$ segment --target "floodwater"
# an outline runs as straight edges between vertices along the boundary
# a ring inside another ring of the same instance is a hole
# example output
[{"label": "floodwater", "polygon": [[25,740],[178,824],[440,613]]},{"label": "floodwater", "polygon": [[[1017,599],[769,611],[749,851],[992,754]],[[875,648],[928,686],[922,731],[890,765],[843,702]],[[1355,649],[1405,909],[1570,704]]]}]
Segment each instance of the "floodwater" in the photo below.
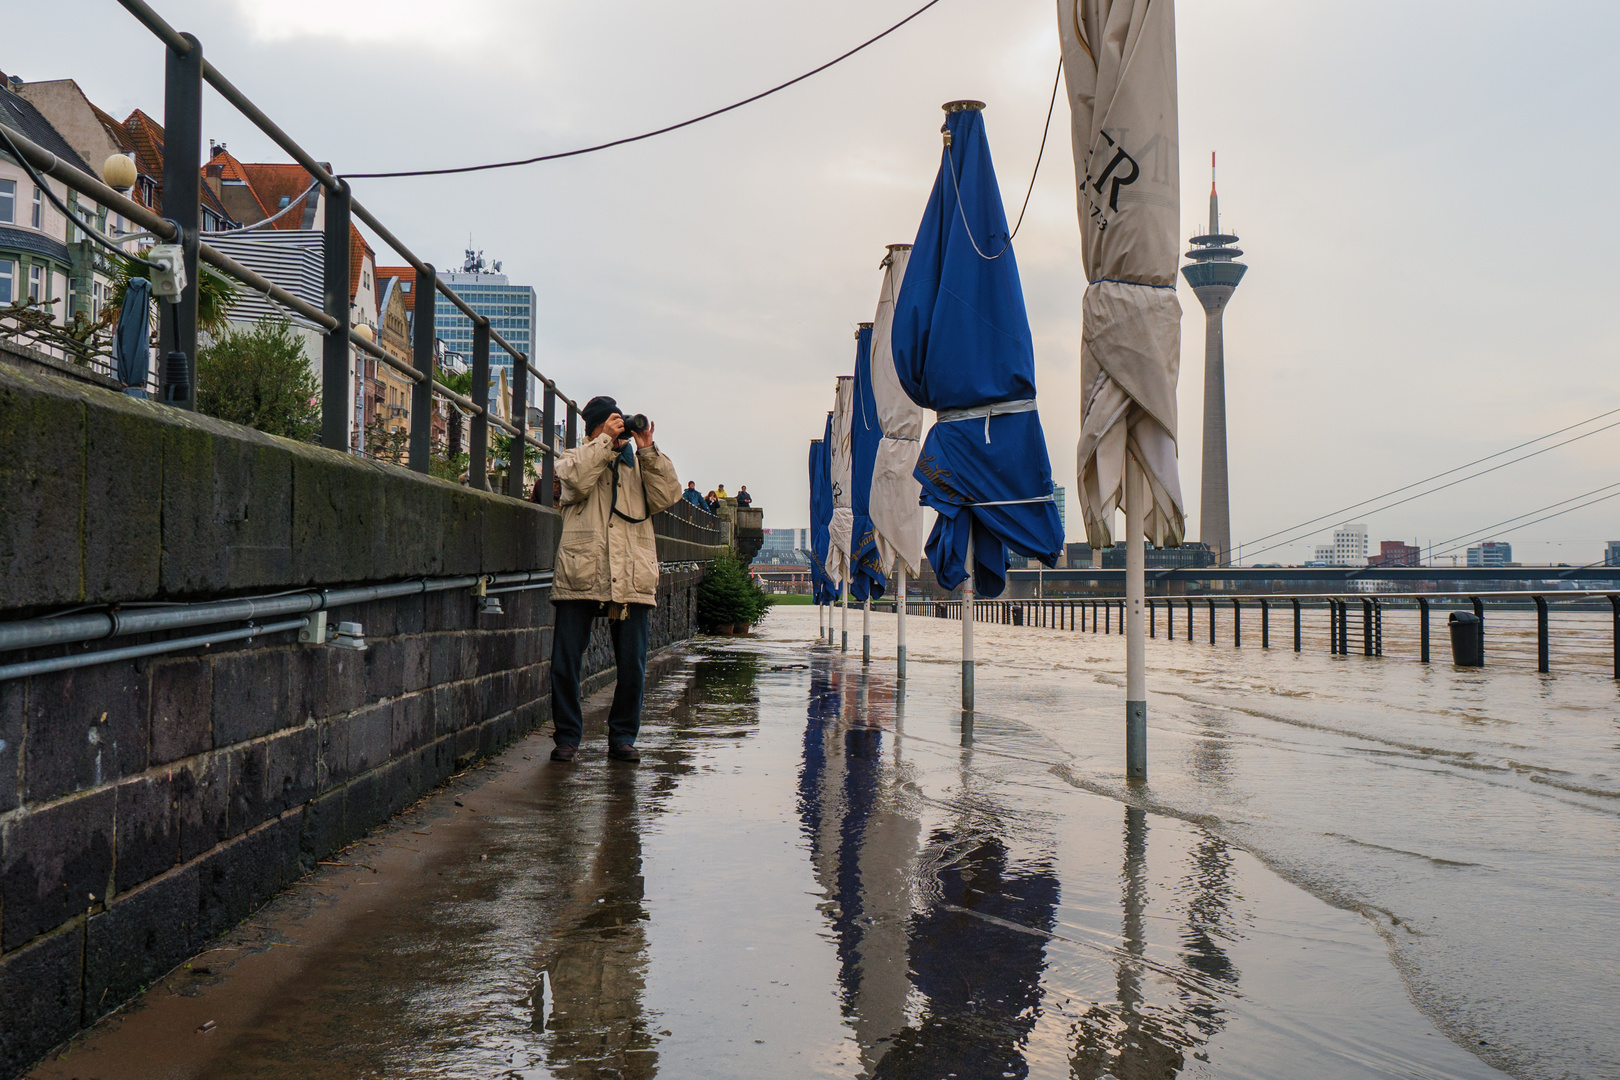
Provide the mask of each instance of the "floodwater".
[{"label": "floodwater", "polygon": [[603,761],[600,730],[574,767],[545,762],[550,739],[532,737],[295,888],[225,942],[36,1071],[39,1077],[453,1077],[535,1080],[548,1077],[1239,1078],[1619,1076],[1615,865],[1616,689],[1595,675],[1548,677],[1173,641],[1150,642],[1150,784],[1131,790],[1122,782],[1122,638],[1028,627],[979,626],[978,710],[966,719],[958,707],[958,623],[911,617],[911,670],[902,690],[893,677],[893,616],[873,616],[874,663],[862,670],[856,612],[849,656],[815,643],[814,609],[777,608],[760,637],[693,642],[649,697],[639,770]]}]

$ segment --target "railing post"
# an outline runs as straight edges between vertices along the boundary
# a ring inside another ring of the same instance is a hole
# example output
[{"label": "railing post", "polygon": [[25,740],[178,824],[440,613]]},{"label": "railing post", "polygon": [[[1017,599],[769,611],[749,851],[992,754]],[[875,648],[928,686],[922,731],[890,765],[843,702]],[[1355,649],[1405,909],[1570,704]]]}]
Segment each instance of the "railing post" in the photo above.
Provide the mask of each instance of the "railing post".
[{"label": "railing post", "polygon": [[1261,612],[1261,630],[1262,634],[1261,643],[1263,649],[1269,649],[1269,602],[1265,599],[1259,600]]},{"label": "railing post", "polygon": [[567,405],[567,415],[565,435],[565,449],[573,449],[577,447],[577,433],[579,414],[575,403],[570,399]]},{"label": "railing post", "polygon": [[1612,642],[1614,677],[1620,680],[1620,594],[1610,594],[1609,598],[1613,611]]},{"label": "railing post", "polygon": [[1363,650],[1364,656],[1371,657],[1373,653],[1373,604],[1370,598],[1363,597],[1361,601],[1363,612]]},{"label": "railing post", "polygon": [[1194,630],[1194,618],[1193,620],[1194,602],[1191,598],[1186,601],[1187,615],[1187,634],[1186,639],[1189,643],[1193,640]]},{"label": "railing post", "polygon": [[424,377],[412,387],[409,433],[409,468],[424,475],[430,471],[431,451],[431,430],[434,401],[432,383],[435,376],[435,352],[436,334],[435,315],[437,292],[435,266],[426,263],[426,273],[418,273],[412,314],[413,332],[413,366]]},{"label": "railing post", "polygon": [[322,347],[322,373],[321,444],[328,448],[347,452],[351,447],[353,409],[349,397],[352,390],[350,328],[351,195],[347,183],[339,179],[337,187],[327,192],[323,239],[324,285],[324,311],[337,322],[324,336]]},{"label": "railing post", "polygon": [[1149,639],[1156,638],[1156,609],[1153,599],[1147,599],[1146,603],[1149,619]]},{"label": "railing post", "polygon": [[1417,600],[1420,616],[1420,662],[1425,664],[1430,663],[1430,615],[1429,600],[1420,596]]},{"label": "railing post", "polygon": [[1293,617],[1293,651],[1299,653],[1302,648],[1301,615],[1301,601],[1297,598],[1291,598]]},{"label": "railing post", "polygon": [[1112,633],[1112,619],[1113,603],[1110,601],[1105,603],[1104,608],[1104,633],[1107,635]]},{"label": "railing post", "polygon": [[1174,615],[1175,605],[1173,600],[1167,599],[1166,605],[1167,619],[1167,639],[1173,643],[1175,639],[1174,622]]},{"label": "railing post", "polygon": [[513,359],[512,404],[512,422],[518,431],[513,435],[508,474],[508,494],[514,498],[526,500],[528,493],[525,489],[526,479],[528,390],[530,377],[526,353]]},{"label": "railing post", "polygon": [[1537,630],[1538,672],[1544,674],[1550,672],[1548,610],[1546,598],[1542,596],[1534,596],[1533,600],[1536,606],[1537,618]]},{"label": "railing post", "polygon": [[546,451],[541,466],[541,504],[548,507],[554,505],[553,490],[553,482],[555,475],[555,406],[556,392],[554,383],[547,380],[543,393],[542,420],[543,431],[542,438]]},{"label": "railing post", "polygon": [[1478,597],[1470,597],[1474,612],[1478,620],[1479,650],[1481,664],[1483,667],[1485,650],[1484,651],[1485,634],[1484,605],[1482,599]]},{"label": "railing post", "polygon": [[1241,648],[1241,609],[1240,600],[1234,597],[1231,602],[1234,610],[1234,648]]},{"label": "railing post", "polygon": [[[165,125],[162,216],[178,224],[182,232],[175,242],[182,245],[186,285],[178,303],[161,302],[159,348],[160,398],[168,404],[194,411],[196,394],[197,314],[199,279],[200,214],[203,54],[200,42],[191,34],[182,34],[192,47],[183,55],[166,48],[164,121]],[[171,372],[168,358],[172,352],[184,355],[183,371],[178,367]]]},{"label": "railing post", "polygon": [[1216,613],[1215,600],[1209,597],[1206,601],[1208,609],[1209,623],[1209,644],[1213,647],[1216,643]]},{"label": "railing post", "polygon": [[471,399],[484,411],[472,418],[469,443],[469,485],[478,490],[488,490],[489,370],[490,330],[487,321],[479,320],[473,326],[473,353]]},{"label": "railing post", "polygon": [[1383,657],[1382,626],[1383,609],[1381,601],[1376,596],[1373,600],[1374,622],[1374,656]]}]

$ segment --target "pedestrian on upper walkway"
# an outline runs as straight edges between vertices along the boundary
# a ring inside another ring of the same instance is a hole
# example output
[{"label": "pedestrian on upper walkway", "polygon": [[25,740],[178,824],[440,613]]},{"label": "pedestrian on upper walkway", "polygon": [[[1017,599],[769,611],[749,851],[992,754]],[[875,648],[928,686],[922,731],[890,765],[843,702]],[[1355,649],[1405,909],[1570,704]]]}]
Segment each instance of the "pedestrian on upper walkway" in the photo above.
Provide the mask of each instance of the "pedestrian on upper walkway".
[{"label": "pedestrian on upper walkway", "polygon": [[708,507],[703,495],[696,491],[695,482],[689,481],[685,490],[682,496],[683,500],[701,509],[707,510]]},{"label": "pedestrian on upper walkway", "polygon": [[716,497],[720,500],[724,500],[730,498],[729,494],[725,491],[724,484],[719,484],[715,492]]},{"label": "pedestrian on upper walkway", "polygon": [[746,508],[750,507],[752,503],[752,499],[747,490],[746,485],[741,485],[736,496],[736,503],[739,508]]},{"label": "pedestrian on upper walkway", "polygon": [[714,490],[711,489],[705,497],[705,505],[708,511],[712,515],[718,515],[719,505],[719,500]]},{"label": "pedestrian on upper walkway", "polygon": [[588,440],[575,449],[559,451],[555,473],[559,482],[563,527],[551,597],[555,615],[551,672],[555,746],[551,760],[573,761],[583,735],[580,671],[594,620],[606,617],[617,665],[617,683],[608,719],[609,757],[623,761],[640,760],[634,745],[639,731],[650,630],[649,615],[656,605],[660,570],[651,516],[678,501],[681,491],[675,468],[653,441],[653,424],[625,438],[623,417],[613,397],[597,396],[582,409]]}]

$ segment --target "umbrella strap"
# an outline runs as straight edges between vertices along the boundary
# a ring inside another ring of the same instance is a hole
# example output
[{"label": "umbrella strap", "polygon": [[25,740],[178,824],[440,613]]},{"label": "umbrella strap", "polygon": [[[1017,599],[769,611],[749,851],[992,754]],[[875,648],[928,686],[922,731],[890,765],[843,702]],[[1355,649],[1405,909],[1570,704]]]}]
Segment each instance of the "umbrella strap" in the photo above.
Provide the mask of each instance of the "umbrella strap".
[{"label": "umbrella strap", "polygon": [[1055,502],[1055,494],[1049,494],[1041,496],[1019,499],[979,502],[957,504],[966,507],[976,507],[1029,504],[1047,502]]},{"label": "umbrella strap", "polygon": [[951,422],[983,418],[985,423],[985,443],[991,443],[989,419],[997,415],[1007,415],[1035,411],[1037,407],[1035,398],[1030,398],[991,403],[986,405],[965,408],[940,410],[936,414],[937,422]]}]

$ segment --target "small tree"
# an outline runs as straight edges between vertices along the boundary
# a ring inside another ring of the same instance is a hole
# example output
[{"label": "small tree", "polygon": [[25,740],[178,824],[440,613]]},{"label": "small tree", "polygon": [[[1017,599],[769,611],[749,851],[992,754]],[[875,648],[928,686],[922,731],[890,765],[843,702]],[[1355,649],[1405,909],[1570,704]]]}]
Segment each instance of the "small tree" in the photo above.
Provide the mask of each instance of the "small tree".
[{"label": "small tree", "polygon": [[304,353],[302,344],[287,320],[262,319],[249,330],[228,330],[199,352],[197,360],[197,404],[199,411],[218,418],[256,428],[264,433],[313,442],[320,421],[320,390]]},{"label": "small tree", "polygon": [[697,619],[704,628],[711,630],[718,626],[735,625],[745,626],[759,621],[768,609],[769,600],[748,572],[747,568],[733,553],[727,552],[715,560],[699,586],[697,598]]}]

